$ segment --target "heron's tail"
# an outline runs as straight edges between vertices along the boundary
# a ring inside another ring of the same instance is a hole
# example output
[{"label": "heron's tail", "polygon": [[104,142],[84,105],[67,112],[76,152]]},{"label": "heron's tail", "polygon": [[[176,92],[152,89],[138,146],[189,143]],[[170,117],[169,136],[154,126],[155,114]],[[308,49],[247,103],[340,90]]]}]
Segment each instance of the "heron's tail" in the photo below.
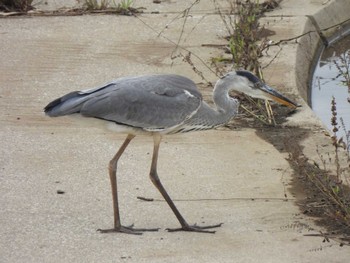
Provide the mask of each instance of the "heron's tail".
[{"label": "heron's tail", "polygon": [[45,114],[51,117],[55,117],[67,115],[75,113],[79,113],[82,105],[88,98],[87,97],[88,94],[86,94],[76,91],[74,91],[59,98],[49,103],[44,109]]}]

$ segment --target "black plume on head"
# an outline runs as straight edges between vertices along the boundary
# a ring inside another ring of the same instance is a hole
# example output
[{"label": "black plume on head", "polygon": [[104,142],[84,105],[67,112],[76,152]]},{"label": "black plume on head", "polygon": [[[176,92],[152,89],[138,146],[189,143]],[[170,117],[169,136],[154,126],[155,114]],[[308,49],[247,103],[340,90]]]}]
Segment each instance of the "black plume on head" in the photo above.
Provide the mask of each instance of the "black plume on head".
[{"label": "black plume on head", "polygon": [[240,70],[236,71],[236,74],[240,76],[246,77],[249,81],[255,84],[256,83],[260,83],[261,81],[260,79],[250,72],[248,71],[243,70]]}]

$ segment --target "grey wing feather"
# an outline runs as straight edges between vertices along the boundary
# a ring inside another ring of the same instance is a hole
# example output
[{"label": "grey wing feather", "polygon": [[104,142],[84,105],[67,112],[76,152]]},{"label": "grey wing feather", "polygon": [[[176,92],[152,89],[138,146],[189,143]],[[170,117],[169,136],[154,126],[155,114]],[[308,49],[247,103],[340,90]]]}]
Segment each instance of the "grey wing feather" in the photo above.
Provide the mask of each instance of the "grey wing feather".
[{"label": "grey wing feather", "polygon": [[100,118],[136,127],[147,129],[160,129],[172,127],[182,123],[196,112],[200,105],[201,101],[201,97],[193,82],[185,78],[171,75],[158,75],[125,80],[117,83],[108,90],[102,90],[82,106],[80,113],[84,116],[88,116]]},{"label": "grey wing feather", "polygon": [[173,75],[150,75],[152,76],[131,77],[118,79],[102,87],[73,93],[69,96],[66,95],[66,101],[61,101],[65,96],[54,101],[45,108],[45,112],[51,116],[59,116],[78,112],[87,117],[95,117],[127,125],[151,130],[154,129],[163,129],[179,125],[189,118],[197,111],[201,104],[202,98],[194,82],[184,77]]}]

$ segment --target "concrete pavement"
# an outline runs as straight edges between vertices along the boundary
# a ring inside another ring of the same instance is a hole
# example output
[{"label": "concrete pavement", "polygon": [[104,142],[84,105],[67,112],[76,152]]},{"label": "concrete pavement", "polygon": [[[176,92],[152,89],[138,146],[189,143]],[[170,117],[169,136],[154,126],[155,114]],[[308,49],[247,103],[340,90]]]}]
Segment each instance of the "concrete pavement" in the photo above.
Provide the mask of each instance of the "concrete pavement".
[{"label": "concrete pavement", "polygon": [[[152,138],[136,137],[121,160],[118,179],[122,220],[126,225],[134,223],[136,227],[162,228],[159,232],[136,236],[112,234],[101,234],[95,229],[111,227],[113,222],[111,198],[107,164],[124,138],[105,129],[81,127],[68,118],[51,119],[43,115],[42,108],[51,100],[70,91],[93,87],[120,76],[140,74],[168,72],[189,76],[197,82],[201,81],[188,64],[179,59],[172,60],[173,45],[153,32],[135,17],[91,15],[72,17],[18,17],[0,20],[1,63],[0,92],[0,137],[2,146],[0,150],[0,187],[1,197],[0,262],[346,262],[350,255],[348,247],[340,247],[336,242],[322,243],[322,238],[303,236],[309,233],[318,233],[322,229],[314,225],[313,221],[300,213],[293,196],[288,190],[293,172],[282,154],[270,144],[257,136],[254,129],[240,128],[233,131],[227,129],[166,137],[160,149],[159,176],[186,219],[191,223],[206,224],[224,223],[215,235],[192,233],[167,233],[164,228],[178,226],[176,219],[148,178],[152,146]],[[218,44],[226,42],[221,38],[226,33],[222,22],[211,3],[200,1],[187,21],[182,45],[207,61],[223,52],[215,48],[201,47],[203,43]],[[138,6],[147,6],[147,11],[159,10],[160,14],[144,14],[139,17],[157,31],[164,30],[164,35],[176,42],[184,20],[171,20],[188,5],[188,1],[165,1],[159,5],[139,0]],[[285,93],[297,95],[290,69],[275,67],[276,63],[267,69],[267,80]],[[295,126],[307,115],[312,124],[310,129],[315,133],[323,128],[314,119],[311,111],[305,107],[288,121]],[[303,22],[294,23],[293,13],[285,27],[297,35]],[[291,1],[283,1],[276,15],[285,15],[296,10],[288,5]],[[214,81],[216,77],[194,58],[194,62],[209,80]],[[311,1],[308,13],[305,9],[303,15],[322,9],[322,3]],[[279,23],[269,12],[270,26],[278,27]],[[155,198],[153,202],[139,201],[136,196]],[[276,70],[282,74],[284,82],[275,77]],[[276,64],[288,61],[283,55]],[[289,53],[289,62],[296,54]],[[309,137],[308,142],[312,146],[314,142]]]}]

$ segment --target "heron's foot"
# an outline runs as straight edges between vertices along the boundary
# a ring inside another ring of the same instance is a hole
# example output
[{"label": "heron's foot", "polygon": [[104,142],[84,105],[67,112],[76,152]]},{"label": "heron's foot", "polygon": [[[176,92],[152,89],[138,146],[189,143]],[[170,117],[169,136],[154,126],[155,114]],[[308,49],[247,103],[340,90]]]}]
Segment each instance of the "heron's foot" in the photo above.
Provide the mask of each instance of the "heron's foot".
[{"label": "heron's foot", "polygon": [[169,232],[186,231],[191,232],[208,233],[214,234],[217,231],[211,230],[207,230],[209,229],[221,227],[222,223],[219,224],[206,226],[197,226],[196,224],[191,226],[192,225],[183,225],[182,227],[173,229],[165,229]]},{"label": "heron's foot", "polygon": [[153,228],[149,229],[143,228],[134,228],[132,224],[131,226],[122,226],[110,229],[100,229],[96,230],[99,231],[101,233],[113,233],[117,232],[121,233],[137,235],[142,235],[144,231],[145,232],[154,232],[159,230],[159,228]]}]

